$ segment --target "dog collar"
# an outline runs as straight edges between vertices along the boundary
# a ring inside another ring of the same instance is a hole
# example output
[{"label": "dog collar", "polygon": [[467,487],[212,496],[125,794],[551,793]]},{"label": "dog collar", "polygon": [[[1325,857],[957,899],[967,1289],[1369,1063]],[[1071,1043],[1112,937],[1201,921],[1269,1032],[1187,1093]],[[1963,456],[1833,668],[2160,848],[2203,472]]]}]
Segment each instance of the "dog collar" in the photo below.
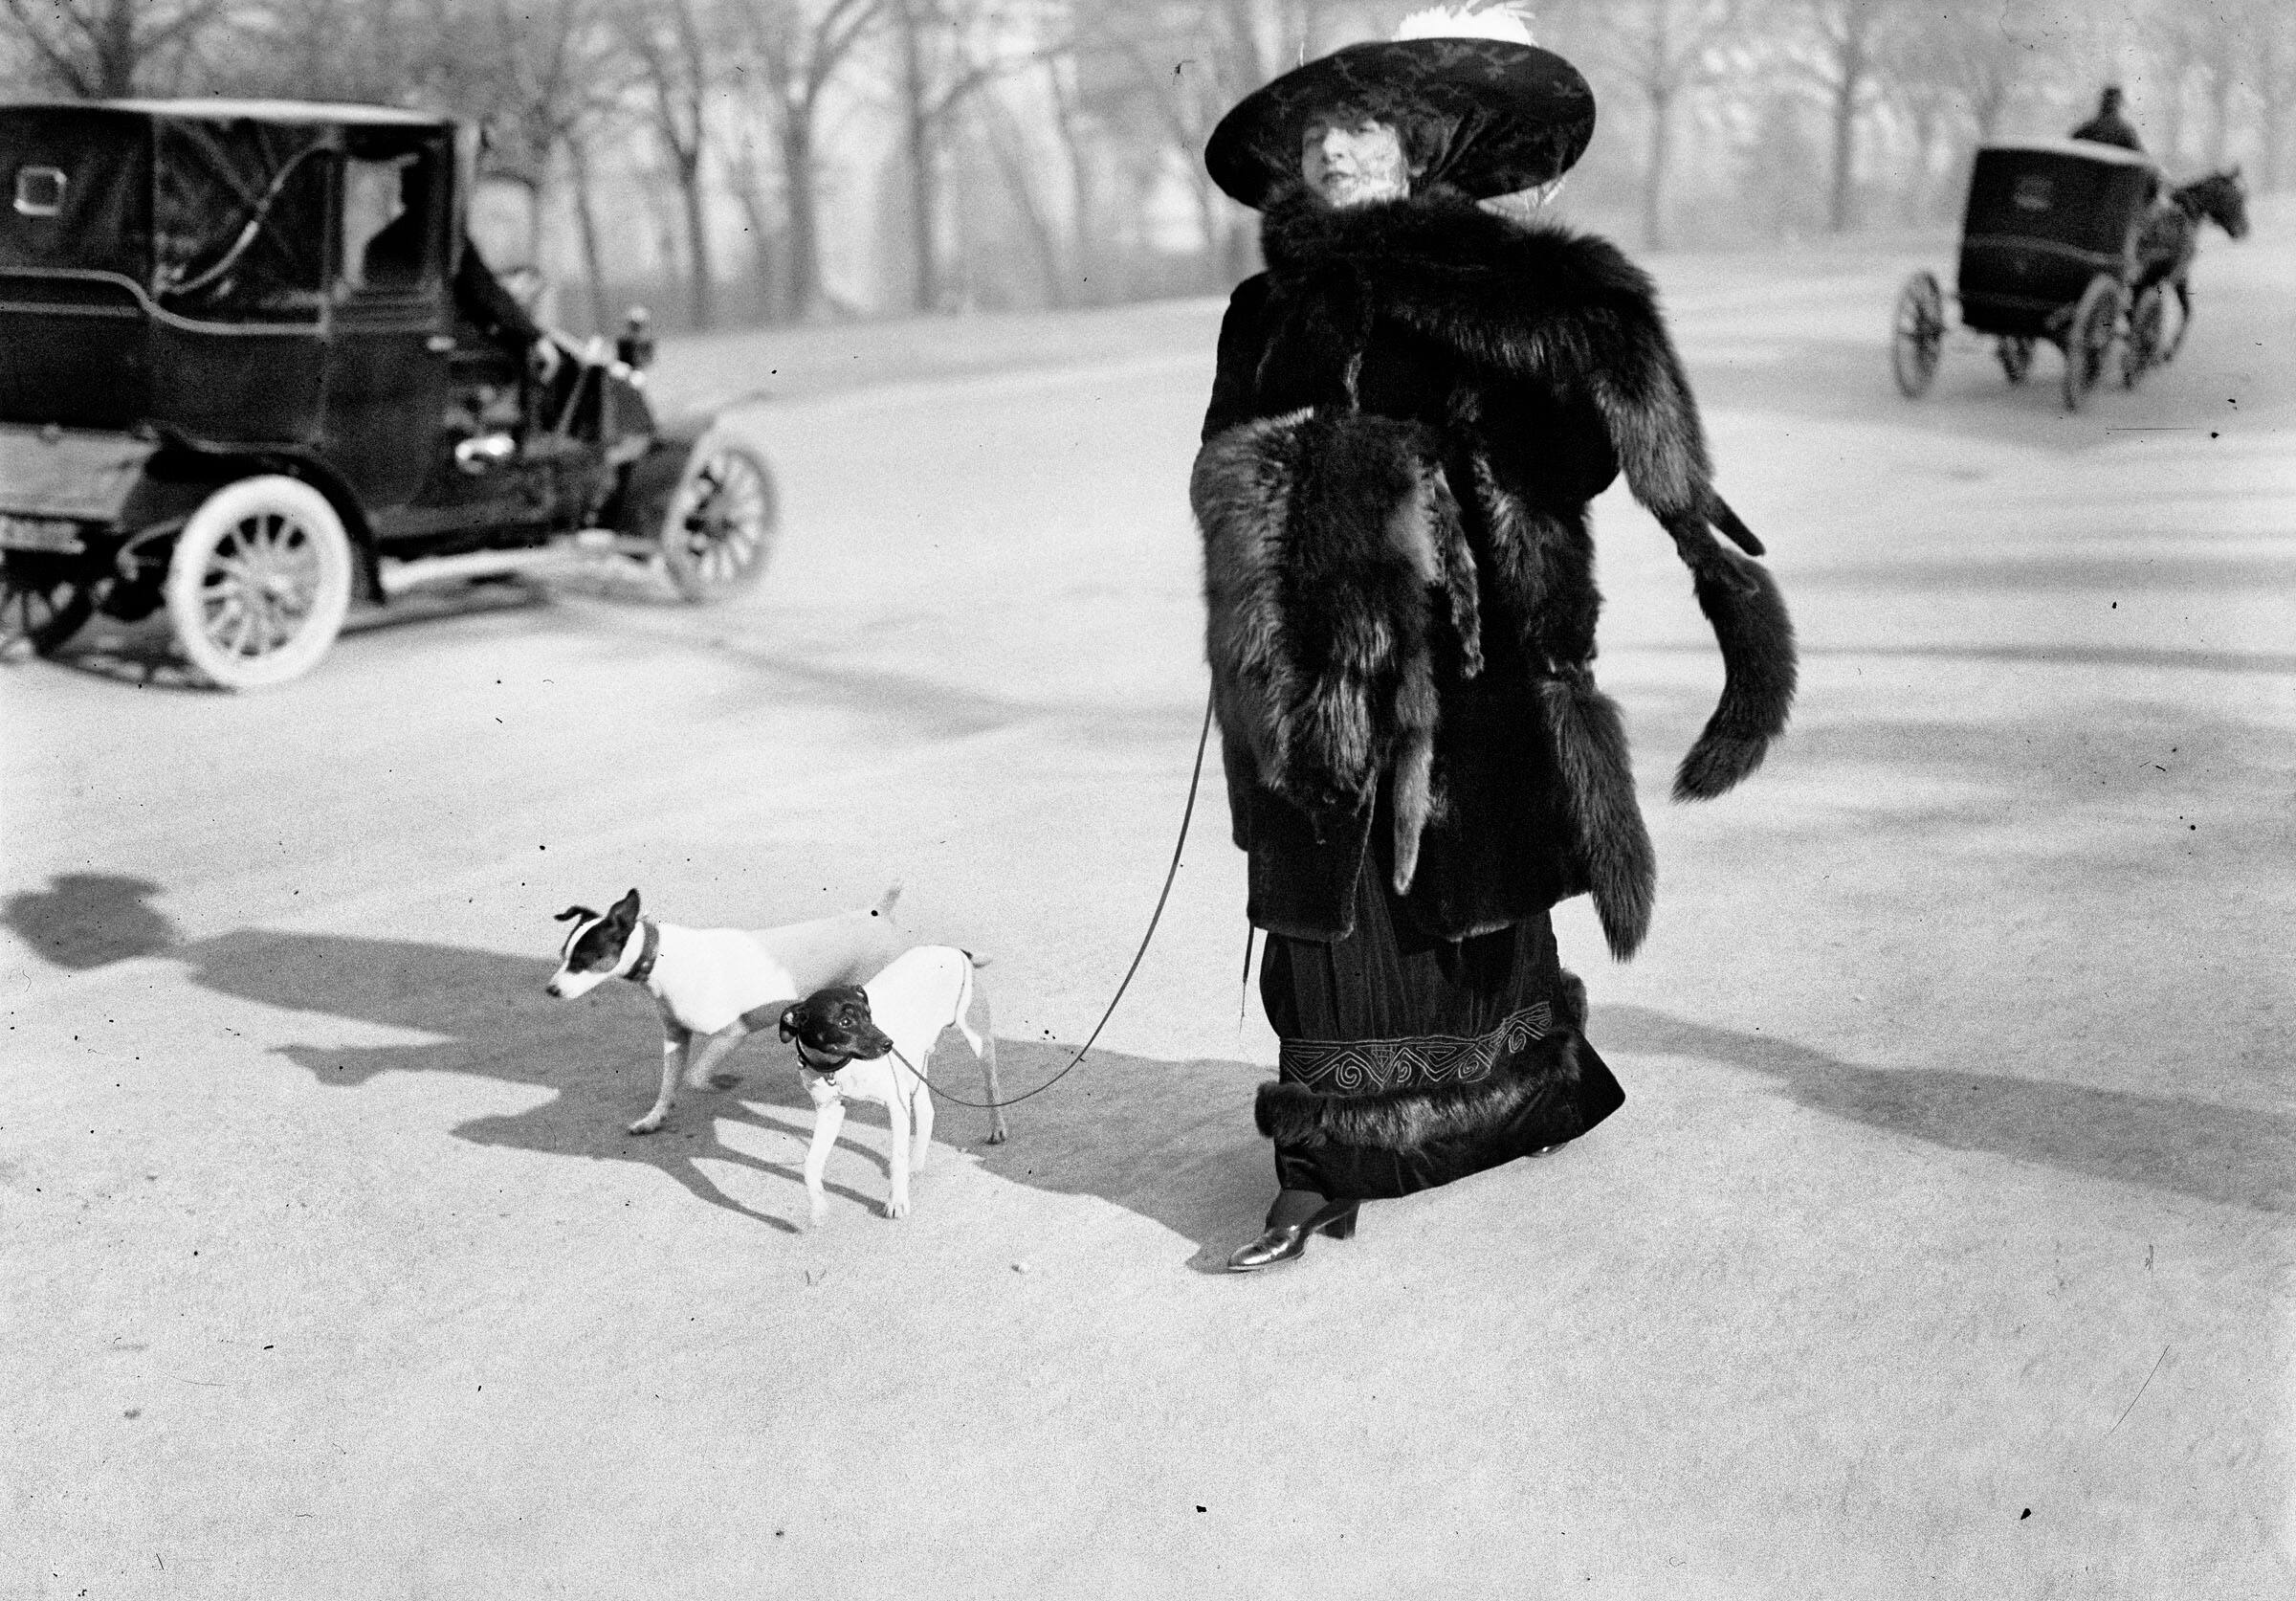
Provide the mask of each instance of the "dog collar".
[{"label": "dog collar", "polygon": [[631,982],[643,984],[651,975],[658,954],[659,941],[657,926],[649,920],[640,920],[643,941],[639,959],[624,976]]},{"label": "dog collar", "polygon": [[800,1065],[806,1070],[826,1077],[833,1076],[844,1066],[855,1059],[851,1055],[839,1056],[834,1061],[827,1063],[818,1062],[809,1056],[807,1048],[800,1041],[794,1046]]}]

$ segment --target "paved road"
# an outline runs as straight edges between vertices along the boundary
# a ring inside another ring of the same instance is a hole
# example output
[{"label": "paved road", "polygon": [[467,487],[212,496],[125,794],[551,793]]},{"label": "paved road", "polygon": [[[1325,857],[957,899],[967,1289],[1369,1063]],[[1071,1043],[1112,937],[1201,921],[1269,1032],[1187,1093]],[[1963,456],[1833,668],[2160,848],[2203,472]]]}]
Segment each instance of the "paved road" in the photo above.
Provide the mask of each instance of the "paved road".
[{"label": "paved road", "polygon": [[1272,1044],[1240,990],[1242,875],[1211,788],[1161,930],[1095,1062],[1016,1114],[1009,1146],[955,1108],[907,1222],[881,1219],[883,1128],[861,1118],[833,1162],[830,1224],[800,1233],[803,1096],[773,1050],[651,1141],[627,1138],[655,1056],[649,1009],[628,987],[547,1001],[555,911],[637,886],[673,922],[758,923],[861,902],[897,878],[917,933],[985,948],[1008,1089],[1040,1082],[1092,1026],[1134,950],[1172,845],[1203,706],[1195,551],[1181,500],[1217,306],[1095,322],[1081,365],[802,392],[741,414],[784,478],[788,529],[768,587],[732,609],[689,612],[639,583],[591,576],[363,627],[301,684],[245,699],[187,691],[129,641],[5,674],[0,1283],[0,1593],[35,1595],[1009,1595],[2262,1596],[2290,1593],[2291,846],[2296,846],[2296,217],[2272,212],[2246,246],[2208,241],[2194,344],[2179,365],[2067,418],[2048,383],[2013,391],[1972,345],[1918,405],[1888,389],[1879,339],[1907,256],[1670,261],[1664,276],[1734,503],[1772,543],[1807,650],[1797,725],[1755,784],[1694,812],[1662,798],[1720,670],[1667,542],[1624,500],[1601,504],[1606,684],[1627,707],[1664,875],[1656,935],[1631,967],[1612,967],[1582,905],[1557,917],[1629,1105],[1565,1155],[1371,1210],[1358,1239],[1251,1280],[1214,1271],[1264,1204],[1269,1166],[1247,1110]]}]

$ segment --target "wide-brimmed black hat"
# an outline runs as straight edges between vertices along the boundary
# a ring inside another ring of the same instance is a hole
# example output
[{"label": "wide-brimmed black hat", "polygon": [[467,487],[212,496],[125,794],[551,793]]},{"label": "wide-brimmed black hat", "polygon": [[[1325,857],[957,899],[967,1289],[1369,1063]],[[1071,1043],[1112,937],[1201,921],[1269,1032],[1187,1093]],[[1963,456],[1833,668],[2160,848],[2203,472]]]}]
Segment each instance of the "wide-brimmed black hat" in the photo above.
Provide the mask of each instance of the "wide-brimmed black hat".
[{"label": "wide-brimmed black hat", "polygon": [[1350,45],[1283,75],[1242,100],[1217,125],[1205,148],[1206,167],[1223,191],[1257,210],[1300,183],[1303,136],[1314,120],[1341,110],[1392,123],[1402,131],[1418,185],[1441,182],[1480,199],[1549,183],[1576,164],[1591,138],[1596,120],[1595,96],[1582,75],[1563,57],[1537,46],[1484,37],[1427,37]]}]

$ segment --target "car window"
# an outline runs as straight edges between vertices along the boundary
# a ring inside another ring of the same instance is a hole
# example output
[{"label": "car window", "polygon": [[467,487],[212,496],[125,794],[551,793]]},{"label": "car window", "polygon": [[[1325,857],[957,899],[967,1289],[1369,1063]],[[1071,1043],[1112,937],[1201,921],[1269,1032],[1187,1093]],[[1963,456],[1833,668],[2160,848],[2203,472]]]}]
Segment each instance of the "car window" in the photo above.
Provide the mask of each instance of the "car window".
[{"label": "car window", "polygon": [[202,321],[298,321],[316,317],[324,295],[329,185],[324,147],[311,130],[244,121],[213,123],[188,120],[160,123],[152,198],[152,292],[170,311]]},{"label": "car window", "polygon": [[403,291],[423,287],[436,278],[436,252],[430,247],[435,228],[437,161],[433,152],[424,151],[373,159],[355,155],[345,159],[342,214],[341,260],[344,284],[356,290]]}]

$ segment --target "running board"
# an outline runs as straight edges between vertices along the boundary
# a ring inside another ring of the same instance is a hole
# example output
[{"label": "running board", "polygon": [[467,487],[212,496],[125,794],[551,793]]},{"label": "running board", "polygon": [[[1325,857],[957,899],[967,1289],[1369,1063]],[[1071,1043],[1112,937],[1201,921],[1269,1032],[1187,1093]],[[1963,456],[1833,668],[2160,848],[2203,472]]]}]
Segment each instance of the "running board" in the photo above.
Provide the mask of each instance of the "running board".
[{"label": "running board", "polygon": [[643,563],[657,554],[652,542],[629,538],[607,529],[589,528],[541,545],[513,549],[484,550],[405,560],[383,557],[378,564],[378,582],[386,600],[419,587],[515,575],[591,564],[601,559],[627,559]]}]

